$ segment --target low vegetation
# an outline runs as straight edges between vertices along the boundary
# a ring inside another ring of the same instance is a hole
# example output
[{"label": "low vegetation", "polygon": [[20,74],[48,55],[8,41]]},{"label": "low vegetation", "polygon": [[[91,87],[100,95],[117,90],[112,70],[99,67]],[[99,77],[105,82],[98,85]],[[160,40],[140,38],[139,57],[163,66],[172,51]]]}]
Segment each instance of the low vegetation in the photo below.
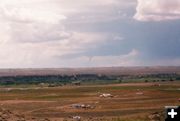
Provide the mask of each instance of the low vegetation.
[{"label": "low vegetation", "polygon": [[28,84],[32,85],[43,84],[51,84],[48,86],[60,86],[70,84],[77,84],[72,82],[79,82],[79,84],[106,84],[119,83],[138,82],[160,82],[171,81],[175,81],[180,79],[180,75],[173,73],[164,74],[160,73],[162,74],[157,74],[139,75],[110,75],[86,74],[68,75],[41,75],[43,76],[38,75],[20,76],[0,76],[0,85],[23,85]]}]

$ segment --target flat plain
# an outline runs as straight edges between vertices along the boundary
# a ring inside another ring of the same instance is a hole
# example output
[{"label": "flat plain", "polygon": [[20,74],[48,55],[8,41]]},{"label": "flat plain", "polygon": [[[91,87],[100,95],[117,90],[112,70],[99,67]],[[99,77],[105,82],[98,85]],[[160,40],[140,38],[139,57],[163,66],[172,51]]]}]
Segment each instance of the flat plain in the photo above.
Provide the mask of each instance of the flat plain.
[{"label": "flat plain", "polygon": [[[175,81],[173,82],[166,82],[144,83],[130,83],[120,84],[98,85],[92,85],[72,86],[68,85],[59,87],[41,87],[35,86],[3,87],[0,88],[0,108],[9,110],[14,113],[20,115],[21,113],[21,117],[26,117],[27,120],[41,120],[39,119],[54,121],[65,121],[78,120],[77,117],[80,117],[82,121],[150,121],[155,119],[150,115],[155,114],[164,110],[164,106],[169,106],[180,105],[180,81]],[[89,105],[94,108],[78,108],[71,106],[77,104],[82,105]],[[100,97],[100,95],[105,93],[113,95],[113,97]],[[163,120],[159,118],[155,120]],[[12,119],[6,120],[9,121],[14,120]],[[1,121],[6,121],[5,119]]]}]

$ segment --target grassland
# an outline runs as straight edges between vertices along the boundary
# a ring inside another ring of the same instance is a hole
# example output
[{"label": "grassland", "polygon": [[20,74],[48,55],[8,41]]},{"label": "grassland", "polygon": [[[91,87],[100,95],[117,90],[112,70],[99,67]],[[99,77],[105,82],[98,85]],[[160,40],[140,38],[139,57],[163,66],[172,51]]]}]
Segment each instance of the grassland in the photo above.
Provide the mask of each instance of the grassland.
[{"label": "grassland", "polygon": [[[30,117],[43,118],[47,118],[52,121],[71,120],[71,116],[81,116],[82,120],[97,121],[101,120],[106,121],[147,121],[151,120],[147,117],[152,113],[157,112],[164,110],[164,106],[171,105],[180,105],[179,99],[180,97],[180,82],[161,82],[159,87],[154,83],[139,83],[117,84],[104,85],[74,86],[50,87],[38,87],[34,86],[18,87],[0,87],[0,104],[1,108],[8,109],[14,112],[20,113],[26,116]],[[73,104],[87,104],[92,105],[96,108],[90,109],[77,109],[70,106]],[[98,96],[102,93],[109,93],[113,95],[113,98],[101,98]],[[142,94],[138,94],[139,91]]]}]

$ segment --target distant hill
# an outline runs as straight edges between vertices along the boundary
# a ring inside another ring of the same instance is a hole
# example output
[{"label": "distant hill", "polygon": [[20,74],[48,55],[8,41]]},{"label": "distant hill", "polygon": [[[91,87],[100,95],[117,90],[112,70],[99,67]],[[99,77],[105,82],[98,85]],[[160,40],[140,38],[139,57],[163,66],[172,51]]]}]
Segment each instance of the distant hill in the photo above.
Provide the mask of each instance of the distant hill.
[{"label": "distant hill", "polygon": [[159,74],[163,73],[167,74],[172,73],[180,74],[180,66],[165,66],[167,67],[159,66],[155,66],[153,67],[107,67],[89,68],[48,68],[30,69],[0,69],[0,77],[7,76],[29,76],[34,75],[32,76],[47,75],[68,75],[85,74],[92,74],[109,75],[140,75],[155,74]]}]

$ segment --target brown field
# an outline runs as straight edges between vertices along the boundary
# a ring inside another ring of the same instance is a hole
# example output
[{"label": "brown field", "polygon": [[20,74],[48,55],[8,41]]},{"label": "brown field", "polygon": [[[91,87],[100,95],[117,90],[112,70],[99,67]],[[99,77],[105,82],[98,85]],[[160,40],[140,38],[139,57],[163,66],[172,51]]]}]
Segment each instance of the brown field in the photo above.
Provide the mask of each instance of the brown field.
[{"label": "brown field", "polygon": [[[121,84],[103,85],[81,86],[74,86],[52,87],[30,87],[26,88],[14,87],[10,88],[0,87],[0,108],[6,109],[11,111],[16,114],[22,115],[30,120],[35,120],[40,121],[40,119],[44,119],[52,121],[67,121],[72,120],[72,116],[80,116],[83,121],[146,121],[150,121],[149,115],[155,112],[160,112],[164,110],[164,106],[180,105],[179,99],[180,97],[180,82],[164,82],[159,86],[153,85],[156,83],[139,83]],[[70,106],[73,104],[88,104],[95,107],[91,109],[77,109]],[[101,98],[98,96],[102,93],[110,93],[115,97],[109,98]],[[14,121],[12,119],[7,121]]]}]

